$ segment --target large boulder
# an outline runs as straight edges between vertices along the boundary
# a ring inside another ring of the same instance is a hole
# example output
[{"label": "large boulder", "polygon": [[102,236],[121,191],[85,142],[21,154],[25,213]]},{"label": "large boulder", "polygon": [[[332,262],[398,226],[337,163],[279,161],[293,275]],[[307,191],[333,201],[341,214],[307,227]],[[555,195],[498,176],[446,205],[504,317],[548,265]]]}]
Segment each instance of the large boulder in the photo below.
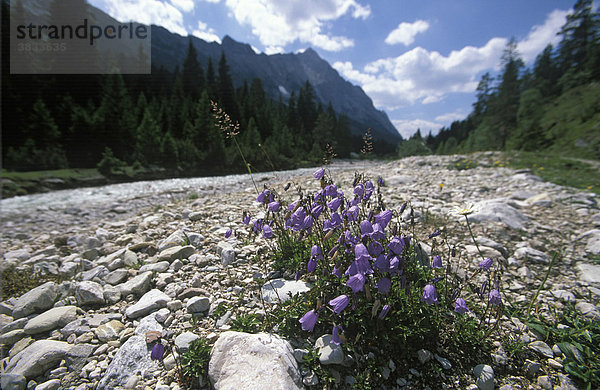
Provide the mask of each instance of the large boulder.
[{"label": "large boulder", "polygon": [[53,308],[43,313],[28,321],[24,328],[24,332],[31,335],[46,332],[63,327],[77,318],[77,306],[63,306]]},{"label": "large boulder", "polygon": [[160,370],[160,366],[156,362],[151,360],[151,350],[152,346],[146,343],[145,333],[148,331],[157,331],[162,332],[163,328],[156,320],[153,315],[149,315],[141,320],[133,335],[120,347],[97,386],[97,390],[107,389],[122,388],[132,376],[140,376],[145,373]]},{"label": "large boulder", "polygon": [[506,199],[493,199],[480,202],[476,205],[479,211],[468,216],[469,220],[473,222],[483,222],[490,221],[502,223],[512,229],[522,229],[524,224],[528,221],[528,218],[518,210],[507,203]]},{"label": "large boulder", "polygon": [[209,378],[216,390],[261,389],[279,389],[284,390],[303,389],[301,376],[295,359],[293,355],[293,350],[289,343],[276,335],[262,333],[252,334],[228,331],[221,334],[219,338],[213,347],[209,367]]},{"label": "large boulder", "polygon": [[65,342],[50,340],[38,340],[13,357],[9,362],[5,372],[21,375],[28,379],[32,379],[43,374],[48,370],[57,367],[72,347],[71,345]]}]

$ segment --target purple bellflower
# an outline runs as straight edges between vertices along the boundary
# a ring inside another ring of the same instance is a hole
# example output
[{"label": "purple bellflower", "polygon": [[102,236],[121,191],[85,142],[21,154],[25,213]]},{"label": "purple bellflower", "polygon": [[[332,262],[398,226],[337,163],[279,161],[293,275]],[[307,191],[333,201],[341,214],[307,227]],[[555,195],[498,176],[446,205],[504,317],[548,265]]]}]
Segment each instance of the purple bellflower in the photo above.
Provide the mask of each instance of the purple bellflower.
[{"label": "purple bellflower", "polygon": [[332,336],[331,343],[338,345],[342,344],[343,341],[342,340],[339,335],[340,330],[342,330],[341,326],[337,325],[338,326],[334,326],[332,332]]},{"label": "purple bellflower", "polygon": [[313,173],[314,178],[318,180],[322,179],[324,176],[325,172],[324,168],[321,168],[319,169]]},{"label": "purple bellflower", "polygon": [[468,310],[465,300],[462,298],[457,298],[455,302],[455,307],[454,311],[457,313],[462,314],[466,313]]},{"label": "purple bellflower", "polygon": [[502,304],[502,300],[498,289],[495,288],[490,291],[490,303],[493,305],[497,306]]},{"label": "purple bellflower", "polygon": [[315,259],[311,258],[308,263],[307,266],[307,272],[310,273],[315,271],[317,265],[317,261]]},{"label": "purple bellflower", "polygon": [[390,309],[390,306],[386,304],[387,305],[384,305],[379,315],[379,319],[384,319],[388,313]]},{"label": "purple bellflower", "polygon": [[331,184],[325,187],[325,194],[330,197],[334,197],[337,196],[337,189],[336,185],[332,184]]},{"label": "purple bellflower", "polygon": [[271,228],[269,225],[266,224],[262,226],[263,236],[265,239],[270,239],[274,236]]},{"label": "purple bellflower", "polygon": [[485,271],[488,271],[491,267],[493,263],[492,259],[490,258],[486,258],[480,262],[479,267]]},{"label": "purple bellflower", "polygon": [[280,207],[280,203],[276,201],[275,201],[268,203],[268,209],[273,212],[275,213],[275,212],[279,211]]},{"label": "purple bellflower", "polygon": [[307,330],[311,332],[312,332],[316,323],[318,319],[318,315],[313,308],[312,310],[308,311],[299,321],[301,324],[302,330]]},{"label": "purple bellflower", "polygon": [[151,353],[151,359],[154,360],[162,361],[165,351],[165,347],[162,343],[158,342],[153,347]]},{"label": "purple bellflower", "polygon": [[225,238],[229,238],[232,234],[232,230],[229,228],[225,233]]},{"label": "purple bellflower", "polygon": [[425,301],[429,305],[438,303],[437,294],[435,288],[432,284],[429,284],[425,286],[423,294],[421,301]]},{"label": "purple bellflower", "polygon": [[333,307],[333,311],[337,314],[339,315],[347,306],[349,302],[349,298],[348,296],[344,294],[337,297],[329,301],[329,305]]},{"label": "purple bellflower", "polygon": [[393,216],[393,212],[390,210],[386,210],[376,215],[375,216],[375,222],[379,224],[382,228],[384,228],[388,225],[391,220]]},{"label": "purple bellflower", "polygon": [[388,294],[392,284],[390,279],[386,277],[383,277],[375,286],[381,294],[387,295]]},{"label": "purple bellflower", "polygon": [[347,282],[347,286],[351,287],[354,293],[356,293],[363,290],[365,282],[365,276],[359,273],[353,275],[349,278]]},{"label": "purple bellflower", "polygon": [[342,202],[342,198],[338,197],[333,199],[327,204],[328,208],[335,212],[340,206]]},{"label": "purple bellflower", "polygon": [[437,255],[433,257],[432,264],[432,268],[443,268],[441,257],[442,256]]}]

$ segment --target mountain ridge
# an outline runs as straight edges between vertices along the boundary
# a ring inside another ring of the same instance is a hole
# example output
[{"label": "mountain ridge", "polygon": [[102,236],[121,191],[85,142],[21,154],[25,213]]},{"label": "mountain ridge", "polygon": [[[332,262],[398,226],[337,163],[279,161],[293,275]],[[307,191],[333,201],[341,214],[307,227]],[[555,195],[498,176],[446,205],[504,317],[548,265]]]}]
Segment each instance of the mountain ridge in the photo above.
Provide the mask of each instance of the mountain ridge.
[{"label": "mountain ridge", "polygon": [[184,61],[190,39],[198,54],[198,59],[205,70],[210,57],[215,65],[224,51],[235,87],[240,87],[245,80],[250,81],[254,78],[260,78],[267,93],[272,99],[278,99],[282,91],[298,91],[308,81],[312,86],[317,99],[324,107],[331,102],[333,108],[337,113],[346,115],[350,120],[350,126],[353,134],[363,134],[368,128],[372,129],[375,138],[399,141],[401,136],[388,118],[386,113],[374,107],[372,99],[358,86],[352,84],[340,76],[338,72],[313,49],[309,48],[300,53],[285,53],[269,55],[255,52],[249,44],[236,41],[228,35],[224,36],[221,44],[214,42],[207,42],[197,37],[191,36],[184,37],[170,32],[161,26],[152,25],[152,64],[172,71]]}]

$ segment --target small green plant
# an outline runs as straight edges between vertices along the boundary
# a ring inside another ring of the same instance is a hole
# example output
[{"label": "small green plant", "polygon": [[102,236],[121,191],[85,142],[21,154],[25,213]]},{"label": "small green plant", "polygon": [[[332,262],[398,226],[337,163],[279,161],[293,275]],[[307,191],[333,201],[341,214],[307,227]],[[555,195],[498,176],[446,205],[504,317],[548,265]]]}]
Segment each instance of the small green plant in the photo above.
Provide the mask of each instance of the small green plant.
[{"label": "small green plant", "polygon": [[583,388],[588,390],[600,388],[600,321],[584,317],[570,303],[566,308],[556,315],[555,320],[551,321],[541,316],[530,319],[527,325],[545,338],[546,342],[552,345],[556,343],[565,357],[563,364],[566,372],[572,376]]},{"label": "small green plant", "polygon": [[181,362],[183,374],[186,378],[191,379],[202,377],[206,377],[208,373],[208,365],[212,346],[209,341],[203,338],[200,338],[193,341],[189,346],[189,350],[181,355]]},{"label": "small green plant", "polygon": [[261,319],[258,315],[254,314],[245,314],[239,316],[234,320],[232,321],[231,326],[231,330],[242,332],[251,333],[258,333],[262,327],[262,323]]},{"label": "small green plant", "polygon": [[465,170],[472,169],[478,167],[478,163],[475,161],[468,158],[463,158],[453,163],[448,166],[448,169],[453,169],[461,171],[461,170]]},{"label": "small green plant", "polygon": [[14,264],[10,264],[2,269],[0,272],[0,300],[4,300],[13,297],[18,297],[36,287],[50,281],[57,283],[64,281],[65,277],[61,275],[45,274],[38,272],[34,272],[31,267],[21,268],[17,268]]}]

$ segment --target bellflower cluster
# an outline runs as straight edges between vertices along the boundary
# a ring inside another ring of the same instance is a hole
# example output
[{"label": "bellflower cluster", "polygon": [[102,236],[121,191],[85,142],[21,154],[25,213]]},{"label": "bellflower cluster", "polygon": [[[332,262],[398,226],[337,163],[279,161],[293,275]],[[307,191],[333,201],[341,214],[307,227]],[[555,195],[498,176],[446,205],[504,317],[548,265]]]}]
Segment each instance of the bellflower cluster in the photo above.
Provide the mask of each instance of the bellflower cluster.
[{"label": "bellflower cluster", "polygon": [[[307,243],[311,254],[305,253],[294,271],[299,279],[304,273],[317,280],[316,285],[322,287],[320,299],[298,320],[303,330],[312,332],[320,321],[333,323],[332,334],[332,343],[341,344],[344,338],[340,320],[366,303],[371,307],[371,319],[375,321],[388,321],[402,311],[397,306],[400,295],[420,294],[420,305],[431,306],[430,310],[437,311],[446,310],[461,314],[468,312],[467,303],[460,295],[461,288],[453,286],[452,297],[444,295],[438,296],[437,283],[442,282],[444,294],[448,294],[447,274],[437,270],[445,267],[444,262],[450,262],[453,255],[443,262],[441,254],[433,256],[429,267],[414,258],[418,241],[407,232],[398,219],[406,211],[407,203],[403,203],[398,213],[385,208],[379,188],[385,184],[380,176],[374,183],[360,175],[356,175],[350,191],[343,192],[322,168],[313,173],[313,177],[319,181],[319,189],[308,194],[299,189],[297,198],[289,202],[276,192],[267,188],[257,196],[256,201],[260,203],[264,211],[261,217],[251,222],[249,217],[244,213],[243,222],[251,226],[255,234],[268,240],[275,239],[280,243]],[[489,292],[489,305],[498,306],[502,304],[498,285]],[[481,270],[488,271],[494,263],[488,257],[478,265]],[[476,291],[483,298],[488,288],[487,280]],[[425,237],[432,239],[441,235],[440,230],[436,229]],[[462,209],[460,215],[466,215],[472,211],[470,207],[468,212]]]}]

